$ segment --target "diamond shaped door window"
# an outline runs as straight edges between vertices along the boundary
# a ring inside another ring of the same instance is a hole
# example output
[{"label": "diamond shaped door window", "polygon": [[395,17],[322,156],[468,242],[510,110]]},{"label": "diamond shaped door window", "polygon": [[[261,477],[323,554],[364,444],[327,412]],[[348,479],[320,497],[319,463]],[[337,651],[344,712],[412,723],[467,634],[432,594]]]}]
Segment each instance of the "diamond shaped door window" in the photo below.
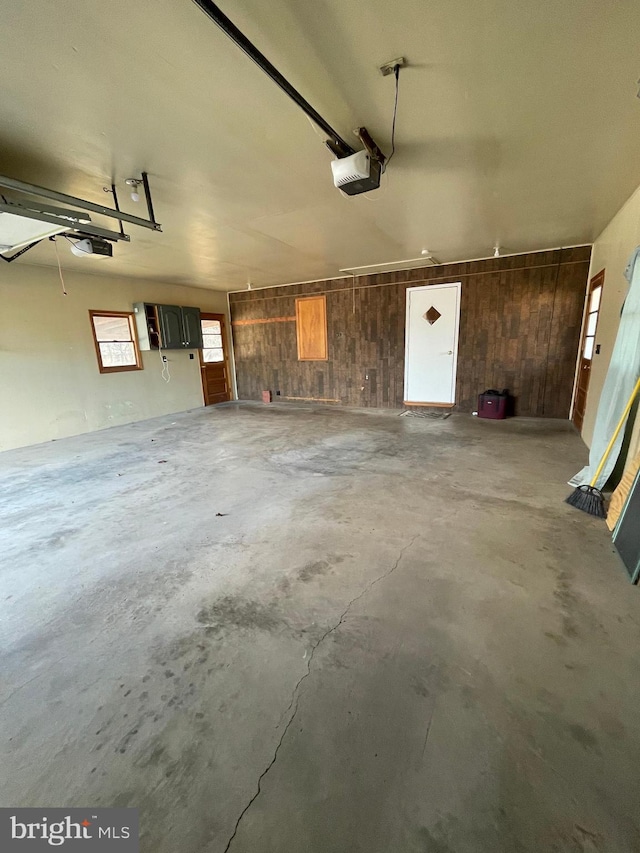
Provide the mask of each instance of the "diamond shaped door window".
[{"label": "diamond shaped door window", "polygon": [[441,317],[441,313],[432,305],[428,310],[423,316],[426,321],[431,325],[432,325]]}]

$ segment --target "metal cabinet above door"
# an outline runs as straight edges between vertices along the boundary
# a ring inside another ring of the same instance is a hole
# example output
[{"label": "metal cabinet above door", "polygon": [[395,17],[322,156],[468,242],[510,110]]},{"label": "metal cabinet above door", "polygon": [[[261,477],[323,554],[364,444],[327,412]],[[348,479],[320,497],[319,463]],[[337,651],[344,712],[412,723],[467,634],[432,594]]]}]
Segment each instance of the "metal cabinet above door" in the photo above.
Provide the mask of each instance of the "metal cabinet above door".
[{"label": "metal cabinet above door", "polygon": [[161,345],[163,349],[180,349],[184,348],[184,340],[182,314],[182,309],[178,306],[158,305],[158,313],[161,330]]}]

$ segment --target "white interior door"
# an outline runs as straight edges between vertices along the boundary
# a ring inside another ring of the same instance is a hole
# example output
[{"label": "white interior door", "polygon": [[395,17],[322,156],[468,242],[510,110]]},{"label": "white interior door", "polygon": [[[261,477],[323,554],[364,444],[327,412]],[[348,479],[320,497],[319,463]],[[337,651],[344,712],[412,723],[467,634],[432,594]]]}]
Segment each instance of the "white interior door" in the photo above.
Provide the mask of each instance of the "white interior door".
[{"label": "white interior door", "polygon": [[418,403],[448,405],[455,403],[455,394],[461,283],[454,283],[422,286],[407,289],[407,305],[405,343],[405,386],[404,397],[405,403]]}]

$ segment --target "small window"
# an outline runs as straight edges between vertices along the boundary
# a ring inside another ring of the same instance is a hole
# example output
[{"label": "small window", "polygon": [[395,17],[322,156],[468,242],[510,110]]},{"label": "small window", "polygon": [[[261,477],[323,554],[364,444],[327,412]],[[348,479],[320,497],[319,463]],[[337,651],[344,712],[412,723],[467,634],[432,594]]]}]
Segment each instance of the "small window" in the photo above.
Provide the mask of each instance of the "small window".
[{"label": "small window", "polygon": [[602,283],[593,288],[589,301],[586,323],[584,334],[582,357],[584,361],[590,361],[593,359],[595,344],[595,338],[597,327],[602,289]]},{"label": "small window", "polygon": [[592,360],[594,348],[594,340],[595,340],[593,336],[587,336],[585,339],[583,354],[583,358],[588,361]]},{"label": "small window", "polygon": [[104,373],[139,370],[143,367],[141,360],[135,331],[134,314],[129,312],[89,311],[98,362],[100,372]]},{"label": "small window", "polygon": [[306,360],[313,361],[328,360],[327,336],[326,295],[296,298],[296,321],[298,360]]},{"label": "small window", "polygon": [[224,354],[221,324],[219,320],[203,319],[201,321],[203,342],[202,355],[203,362],[207,363],[224,362]]}]

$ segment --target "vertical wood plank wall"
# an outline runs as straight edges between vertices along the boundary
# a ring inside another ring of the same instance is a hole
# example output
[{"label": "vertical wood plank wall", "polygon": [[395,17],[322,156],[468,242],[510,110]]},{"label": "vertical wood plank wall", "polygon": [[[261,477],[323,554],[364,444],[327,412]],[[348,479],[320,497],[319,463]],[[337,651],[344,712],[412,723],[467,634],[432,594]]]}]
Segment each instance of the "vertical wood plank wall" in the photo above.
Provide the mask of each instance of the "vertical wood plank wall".
[{"label": "vertical wood plank wall", "polygon": [[[262,390],[280,391],[282,397],[332,399],[351,406],[403,407],[405,306],[405,288],[432,283],[462,281],[456,407],[464,412],[476,409],[477,395],[488,388],[508,388],[515,397],[517,415],[568,418],[570,406],[591,250],[589,246],[391,273],[278,287],[229,294],[239,398],[260,400]],[[298,362],[295,320],[295,297],[326,293],[329,361]]]}]

